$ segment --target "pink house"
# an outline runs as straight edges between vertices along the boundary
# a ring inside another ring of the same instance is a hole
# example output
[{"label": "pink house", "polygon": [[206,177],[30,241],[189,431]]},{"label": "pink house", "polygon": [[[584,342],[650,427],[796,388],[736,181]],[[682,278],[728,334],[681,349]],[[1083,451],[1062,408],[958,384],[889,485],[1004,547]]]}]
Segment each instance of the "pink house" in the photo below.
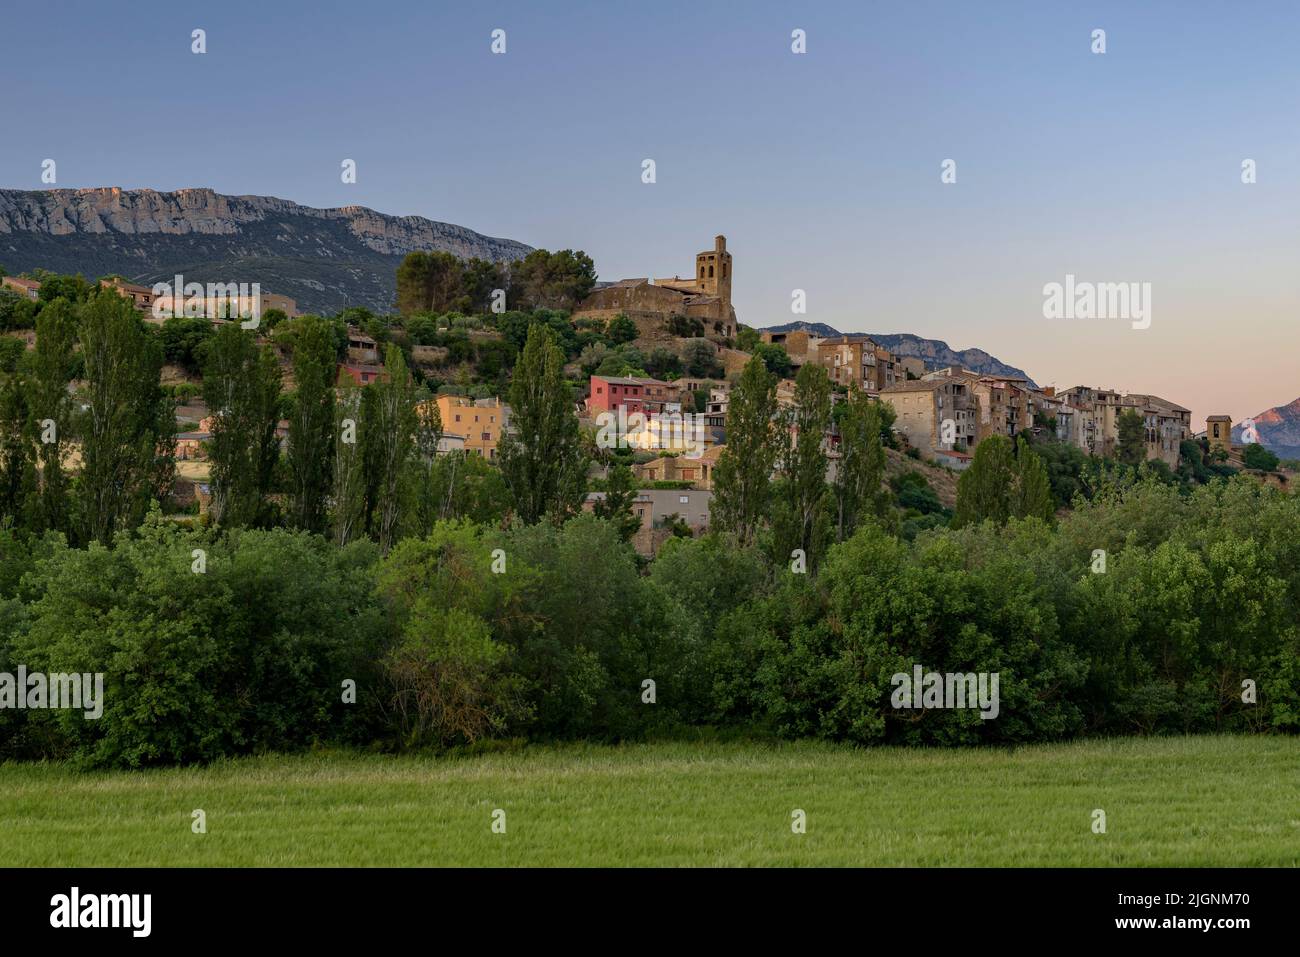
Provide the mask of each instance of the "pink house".
[{"label": "pink house", "polygon": [[626,414],[658,412],[662,410],[667,383],[654,379],[615,377],[605,377],[593,375],[590,380],[587,408],[589,413],[616,412],[620,406],[626,408]]}]

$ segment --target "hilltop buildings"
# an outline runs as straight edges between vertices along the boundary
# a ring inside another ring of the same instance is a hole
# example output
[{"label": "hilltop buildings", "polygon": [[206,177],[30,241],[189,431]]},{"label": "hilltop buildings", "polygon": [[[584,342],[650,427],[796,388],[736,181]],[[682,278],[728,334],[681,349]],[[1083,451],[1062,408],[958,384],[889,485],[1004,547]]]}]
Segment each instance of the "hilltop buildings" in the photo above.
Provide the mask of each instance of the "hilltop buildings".
[{"label": "hilltop buildings", "polygon": [[726,249],[726,237],[717,235],[713,249],[697,253],[695,271],[691,277],[675,277],[651,280],[647,278],[625,279],[596,288],[576,308],[570,317],[574,320],[589,319],[609,320],[621,314],[629,317],[644,331],[658,331],[677,318],[699,321],[702,336],[719,339],[730,339],[737,332],[737,318],[731,301],[733,256]]},{"label": "hilltop buildings", "polygon": [[1181,441],[1191,437],[1189,409],[1151,394],[1127,394],[1080,385],[1059,393],[1051,387],[1036,388],[1024,377],[980,373],[957,367],[928,370],[921,358],[896,356],[864,334],[824,338],[804,330],[761,333],[762,341],[783,346],[795,367],[814,363],[823,366],[834,385],[856,387],[890,405],[896,414],[895,429],[925,455],[957,468],[965,467],[978,443],[992,435],[1002,435],[1013,440],[1026,431],[1050,430],[1055,437],[1094,455],[1114,456],[1118,447],[1118,416],[1130,409],[1143,418],[1146,457],[1177,467]]}]

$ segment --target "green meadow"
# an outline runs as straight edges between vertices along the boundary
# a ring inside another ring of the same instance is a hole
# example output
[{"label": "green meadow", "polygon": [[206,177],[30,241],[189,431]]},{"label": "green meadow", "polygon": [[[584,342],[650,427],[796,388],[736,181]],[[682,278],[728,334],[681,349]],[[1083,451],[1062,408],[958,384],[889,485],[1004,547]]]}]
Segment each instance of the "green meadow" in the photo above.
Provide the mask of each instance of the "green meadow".
[{"label": "green meadow", "polygon": [[[208,767],[124,772],[85,772],[57,764],[0,765],[0,852],[8,866],[1293,866],[1300,864],[1300,739],[1277,737],[1190,737],[1110,740],[1006,749],[859,749],[823,744],[688,743],[535,747],[464,757],[395,757],[332,752],[229,760]],[[193,810],[205,811],[207,832],[192,832]],[[1106,833],[1093,833],[1095,809],[1106,812]],[[806,833],[792,832],[794,810],[806,814]],[[494,811],[504,810],[505,833],[493,833]]]}]

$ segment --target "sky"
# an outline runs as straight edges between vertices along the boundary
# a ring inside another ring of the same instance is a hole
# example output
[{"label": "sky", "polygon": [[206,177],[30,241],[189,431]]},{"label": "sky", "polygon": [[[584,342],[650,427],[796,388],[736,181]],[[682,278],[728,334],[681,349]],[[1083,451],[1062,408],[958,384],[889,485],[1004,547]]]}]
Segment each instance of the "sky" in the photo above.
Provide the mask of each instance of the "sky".
[{"label": "sky", "polygon": [[[1292,2],[815,2],[456,2],[103,2],[43,2],[8,6],[0,33],[0,187],[41,189],[41,160],[55,158],[59,187],[212,188],[221,193],[271,195],[318,207],[362,205],[393,215],[419,215],[545,248],[585,249],[604,280],[689,274],[696,254],[722,232],[734,257],[734,302],[740,321],[757,328],[803,318],[849,332],[908,332],[990,352],[1046,385],[1089,385],[1158,395],[1191,408],[1196,429],[1210,413],[1249,416],[1300,397],[1300,4]],[[1125,318],[1045,319],[1044,285],[1075,281],[1150,283],[1150,327],[1139,330]],[[342,160],[356,160],[356,183],[341,182]],[[805,290],[807,313],[791,313],[793,290]],[[205,30],[207,53],[191,52],[193,30]],[[791,51],[793,30],[806,31],[806,53]],[[505,54],[492,53],[492,31],[505,30]],[[1254,160],[1257,182],[1242,183],[1242,162]],[[943,161],[955,161],[956,182],[941,182]],[[642,182],[643,160],[655,160],[655,183]],[[1105,53],[1093,53],[1096,29],[1105,30]]]}]

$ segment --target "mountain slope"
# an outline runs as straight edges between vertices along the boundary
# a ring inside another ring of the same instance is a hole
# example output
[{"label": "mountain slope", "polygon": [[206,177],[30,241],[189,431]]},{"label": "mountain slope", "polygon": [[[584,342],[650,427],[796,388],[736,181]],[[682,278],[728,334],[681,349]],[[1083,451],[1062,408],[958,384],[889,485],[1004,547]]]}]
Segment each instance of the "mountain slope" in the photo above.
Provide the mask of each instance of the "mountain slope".
[{"label": "mountain slope", "polygon": [[[959,366],[978,373],[1027,378],[1031,387],[1038,388],[1024,371],[1005,363],[981,349],[973,348],[955,351],[945,342],[906,333],[886,334],[866,333],[872,340],[899,356],[921,358],[929,369]],[[844,335],[829,325],[802,321],[793,322],[758,330],[770,332],[806,331],[824,338]]]},{"label": "mountain slope", "polygon": [[320,210],[273,197],[221,195],[210,189],[184,189],[173,192],[111,188],[36,191],[0,190],[0,261],[11,274],[39,268],[94,277],[114,272],[146,285],[182,274],[188,282],[261,282],[262,290],[294,297],[302,311],[334,311],[353,304],[387,312],[395,297],[395,270],[405,253],[418,250],[440,250],[501,263],[524,257],[532,248],[513,240],[488,237],[466,228],[413,216],[393,217],[359,206]]},{"label": "mountain slope", "polygon": [[[1300,397],[1288,404],[1272,408],[1253,417],[1253,421],[1261,444],[1283,458],[1300,458]],[[1239,423],[1233,427],[1232,441],[1239,444],[1243,442],[1243,425]]]}]

